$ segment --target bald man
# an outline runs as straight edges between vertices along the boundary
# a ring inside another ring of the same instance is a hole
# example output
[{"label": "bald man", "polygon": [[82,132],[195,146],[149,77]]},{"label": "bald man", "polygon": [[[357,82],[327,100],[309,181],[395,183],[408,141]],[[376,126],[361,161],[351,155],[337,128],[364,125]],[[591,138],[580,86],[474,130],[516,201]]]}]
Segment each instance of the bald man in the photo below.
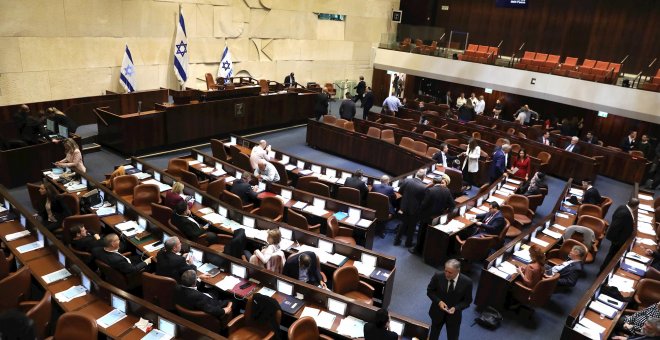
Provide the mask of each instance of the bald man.
[{"label": "bald man", "polygon": [[263,160],[270,161],[271,157],[268,156],[268,154],[271,150],[271,146],[267,144],[266,140],[261,140],[258,145],[254,146],[251,151],[250,158],[250,163],[253,170],[257,170],[259,160]]},{"label": "bald man", "polygon": [[253,175],[259,179],[259,180],[267,182],[279,182],[280,178],[279,174],[274,166],[269,162],[262,159],[258,161],[258,166]]}]

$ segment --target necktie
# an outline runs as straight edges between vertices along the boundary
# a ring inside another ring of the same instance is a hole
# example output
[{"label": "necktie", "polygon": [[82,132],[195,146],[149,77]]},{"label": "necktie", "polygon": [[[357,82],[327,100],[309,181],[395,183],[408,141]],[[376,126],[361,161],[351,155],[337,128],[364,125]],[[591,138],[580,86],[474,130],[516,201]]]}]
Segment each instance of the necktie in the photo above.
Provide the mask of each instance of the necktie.
[{"label": "necktie", "polygon": [[455,287],[454,286],[454,280],[450,280],[448,285],[448,289],[447,291],[448,293],[452,293],[453,292]]},{"label": "necktie", "polygon": [[573,146],[573,144],[569,144],[569,146],[567,146],[566,150],[570,152],[572,152]]},{"label": "necktie", "polygon": [[546,145],[548,145],[548,141],[545,137],[543,140],[543,143]]},{"label": "necktie", "polygon": [[495,214],[490,214],[492,215],[488,216],[484,222],[486,224],[487,224],[491,221]]},{"label": "necktie", "polygon": [[442,162],[444,167],[447,167],[446,156],[443,152],[442,154]]}]

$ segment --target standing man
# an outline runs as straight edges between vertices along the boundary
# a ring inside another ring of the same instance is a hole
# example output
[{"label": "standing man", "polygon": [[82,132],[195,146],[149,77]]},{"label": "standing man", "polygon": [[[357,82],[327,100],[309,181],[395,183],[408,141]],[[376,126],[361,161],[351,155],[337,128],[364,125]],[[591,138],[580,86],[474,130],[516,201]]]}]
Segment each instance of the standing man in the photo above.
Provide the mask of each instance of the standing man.
[{"label": "standing man", "polygon": [[447,339],[452,340],[458,340],[463,310],[469,307],[472,301],[472,282],[470,278],[460,273],[460,262],[454,259],[450,259],[445,263],[444,272],[435,273],[427,287],[427,295],[432,301],[429,312],[432,321],[429,340],[438,340],[442,328],[446,323],[447,327]]},{"label": "standing man", "polygon": [[448,147],[447,143],[442,143],[440,146],[440,150],[436,154],[432,156],[432,158],[437,164],[441,164],[444,168],[450,167],[453,162],[457,157],[449,155],[448,152]]},{"label": "standing man", "polygon": [[473,107],[477,107],[476,106],[478,102],[478,100],[475,93],[471,93],[471,95],[469,99],[471,102]]},{"label": "standing man", "polygon": [[285,88],[286,87],[291,87],[296,85],[297,84],[295,80],[294,72],[291,72],[289,76],[288,74],[285,78],[284,83]]},{"label": "standing man", "polygon": [[481,115],[484,113],[485,107],[485,101],[483,95],[481,95],[476,103],[475,107],[475,111],[477,115]]},{"label": "standing man", "polygon": [[451,95],[451,91],[447,91],[444,99],[444,103],[449,107],[451,108],[452,106],[453,101]]},{"label": "standing man", "polygon": [[360,76],[359,78],[360,80],[356,86],[353,88],[356,90],[357,94],[353,99],[354,102],[357,102],[359,99],[362,107],[364,105],[363,101],[365,90],[366,92],[366,83],[364,80],[364,76]]},{"label": "standing man", "polygon": [[503,104],[502,104],[500,99],[497,99],[496,102],[495,106],[492,110],[493,114],[493,118],[498,119],[500,118],[501,113],[503,109]]},{"label": "standing man", "polygon": [[456,101],[456,108],[460,108],[461,107],[467,102],[467,100],[464,93],[461,93],[459,97]]},{"label": "standing man", "polygon": [[606,267],[623,245],[630,237],[634,231],[635,227],[635,218],[634,220],[635,211],[639,204],[639,200],[636,198],[631,198],[626,205],[622,205],[617,208],[614,213],[609,227],[607,231],[606,237],[611,243],[608,253],[600,268],[600,273]]},{"label": "standing man", "polygon": [[317,94],[314,110],[317,121],[321,119],[322,116],[328,114],[329,100],[327,89],[324,86],[321,93]]},{"label": "standing man", "polygon": [[368,194],[369,190],[366,184],[362,179],[363,175],[363,171],[358,168],[353,175],[347,178],[344,183],[344,186],[356,189],[360,192],[360,198],[361,202],[365,202],[367,194]]},{"label": "standing man", "polygon": [[380,178],[381,183],[372,185],[372,192],[380,193],[388,197],[389,201],[389,212],[393,215],[395,212],[394,206],[396,202],[396,195],[394,189],[390,184],[390,176],[384,175]]},{"label": "standing man", "polygon": [[577,136],[573,136],[571,139],[570,144],[567,145],[565,149],[566,151],[576,153],[580,153],[580,147],[577,145],[579,141],[579,139]]},{"label": "standing man", "polygon": [[392,92],[395,93],[397,92],[397,90],[399,82],[399,78],[398,74],[395,73],[393,77],[392,84]]},{"label": "standing man", "polygon": [[395,116],[399,109],[399,108],[403,106],[398,97],[397,97],[395,92],[392,92],[392,94],[384,100],[383,105],[382,105],[385,112],[388,112]]},{"label": "standing man", "polygon": [[362,119],[365,120],[368,118],[368,115],[371,110],[373,106],[374,98],[371,87],[367,87],[367,90],[362,101],[363,112],[363,116]]},{"label": "standing man", "polygon": [[414,178],[406,178],[402,183],[399,191],[402,196],[401,204],[402,218],[402,223],[395,237],[394,245],[400,245],[402,236],[405,232],[406,238],[405,246],[409,248],[413,246],[412,239],[419,217],[421,203],[424,197],[426,186],[423,181],[426,172],[425,169],[419,169]]},{"label": "standing man", "polygon": [[433,186],[426,189],[421,205],[420,211],[421,215],[420,225],[417,237],[417,243],[415,247],[409,249],[409,252],[415,254],[422,254],[425,239],[426,229],[431,223],[432,219],[443,214],[447,211],[451,211],[455,207],[455,203],[450,191],[447,186],[449,185],[450,179],[447,175],[443,175],[443,177],[437,177],[433,179]]},{"label": "standing man", "polygon": [[636,135],[637,137],[637,131],[630,131],[629,135],[623,140],[620,147],[624,152],[628,152],[632,150],[636,150],[637,148]]},{"label": "standing man", "polygon": [[260,140],[259,144],[254,146],[251,151],[250,156],[250,163],[253,170],[257,169],[259,160],[264,160],[269,161],[271,157],[267,154],[271,151],[271,146],[267,144],[266,140]]},{"label": "standing man", "polygon": [[354,101],[350,99],[351,94],[348,91],[345,95],[346,99],[341,102],[339,111],[340,117],[349,121],[353,120],[354,117],[356,113],[356,105]]},{"label": "standing man", "polygon": [[511,148],[509,144],[503,144],[500,149],[496,149],[494,153],[493,153],[491,169],[490,174],[490,179],[491,183],[495,182],[498,179],[503,175],[507,168],[508,159],[508,155],[510,148]]}]

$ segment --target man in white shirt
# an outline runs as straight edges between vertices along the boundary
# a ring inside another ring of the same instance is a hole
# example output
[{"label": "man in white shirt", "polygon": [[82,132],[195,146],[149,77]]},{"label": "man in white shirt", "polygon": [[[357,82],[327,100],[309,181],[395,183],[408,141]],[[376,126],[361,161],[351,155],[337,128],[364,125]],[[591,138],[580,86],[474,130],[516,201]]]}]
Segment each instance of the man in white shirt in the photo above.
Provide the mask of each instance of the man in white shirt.
[{"label": "man in white shirt", "polygon": [[580,149],[578,145],[576,144],[579,142],[579,138],[577,136],[573,136],[571,139],[571,141],[564,150],[575,153],[579,153]]},{"label": "man in white shirt", "polygon": [[271,157],[269,157],[268,153],[271,152],[271,146],[267,144],[266,140],[261,140],[258,145],[254,146],[251,151],[250,158],[250,162],[252,169],[257,169],[259,160],[264,159],[262,160],[270,161]]},{"label": "man in white shirt", "polygon": [[560,277],[558,284],[559,286],[570,287],[574,287],[578,279],[583,266],[582,262],[586,254],[586,249],[581,245],[574,245],[568,255],[568,260],[567,260],[560,264],[555,266],[550,266],[546,265],[546,275],[550,276],[559,273]]},{"label": "man in white shirt", "polygon": [[[403,105],[399,99],[395,94],[396,93],[393,93],[383,101],[383,108],[388,112],[395,114],[398,112],[399,108],[403,106]],[[405,103],[405,98],[404,101]]]},{"label": "man in white shirt", "polygon": [[464,105],[467,101],[467,99],[465,97],[464,93],[461,93],[459,97],[456,101],[456,107],[459,108]]},{"label": "man in white shirt", "polygon": [[475,109],[476,114],[481,115],[482,115],[485,109],[485,101],[483,96],[479,96],[479,100],[476,102]]},{"label": "man in white shirt", "polygon": [[279,182],[280,178],[279,174],[274,166],[269,162],[262,159],[258,161],[258,166],[254,173],[255,177],[261,180],[268,182]]},{"label": "man in white shirt", "polygon": [[478,100],[475,93],[471,93],[471,95],[469,99],[471,102],[473,106],[474,108],[478,102]]}]

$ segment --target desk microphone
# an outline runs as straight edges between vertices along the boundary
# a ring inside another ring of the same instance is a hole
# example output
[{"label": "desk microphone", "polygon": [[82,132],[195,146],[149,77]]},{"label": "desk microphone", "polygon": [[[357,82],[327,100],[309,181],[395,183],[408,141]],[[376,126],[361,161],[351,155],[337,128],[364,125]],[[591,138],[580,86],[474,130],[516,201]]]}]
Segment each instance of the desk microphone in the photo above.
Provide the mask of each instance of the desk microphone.
[{"label": "desk microphone", "polygon": [[138,106],[137,113],[139,117],[141,111],[141,107],[142,101],[138,101]]}]

